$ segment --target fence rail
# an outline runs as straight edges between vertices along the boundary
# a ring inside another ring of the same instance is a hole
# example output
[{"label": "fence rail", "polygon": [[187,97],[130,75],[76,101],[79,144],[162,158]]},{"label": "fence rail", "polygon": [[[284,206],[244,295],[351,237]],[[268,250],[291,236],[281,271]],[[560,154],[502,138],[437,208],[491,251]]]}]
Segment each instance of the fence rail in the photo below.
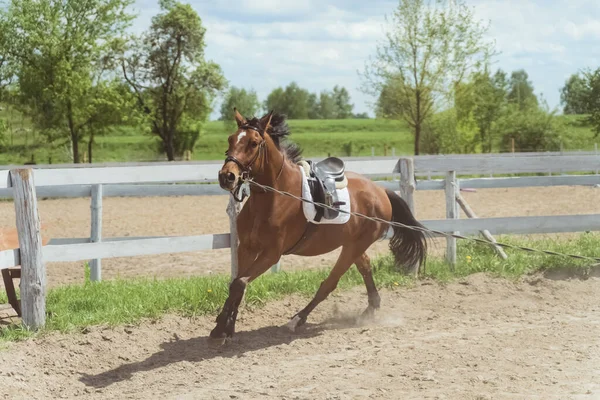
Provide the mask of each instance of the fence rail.
[{"label": "fence rail", "polygon": [[[0,197],[14,198],[18,221],[20,249],[0,251],[0,269],[21,265],[23,270],[37,269],[35,274],[23,274],[21,285],[36,289],[23,292],[23,300],[33,311],[27,316],[23,315],[25,324],[32,327],[44,325],[44,313],[40,313],[40,297],[45,296],[45,283],[38,280],[46,274],[39,271],[38,259],[46,262],[91,260],[92,279],[101,280],[101,259],[108,258],[231,248],[232,252],[232,274],[237,270],[237,237],[235,221],[239,209],[230,205],[227,210],[230,217],[230,233],[173,237],[102,238],[102,198],[118,196],[169,196],[226,194],[214,181],[222,162],[195,162],[182,163],[116,164],[87,167],[80,165],[61,168],[56,166],[33,166],[33,174],[28,173],[32,181],[19,187],[30,187],[31,193],[26,194],[14,187],[16,169],[0,169]],[[439,231],[471,234],[486,231],[490,234],[512,233],[517,234],[589,231],[600,230],[600,215],[572,215],[529,217],[460,219],[460,209],[455,201],[460,187],[481,188],[568,185],[600,185],[600,156],[594,154],[574,155],[572,154],[530,154],[423,156],[399,159],[395,157],[346,158],[346,169],[374,178],[400,176],[400,180],[388,180],[376,181],[381,186],[399,191],[414,212],[416,208],[414,196],[415,190],[445,190],[447,219],[422,221],[427,228]],[[67,238],[53,239],[39,251],[28,243],[37,243],[39,232],[35,227],[35,216],[23,213],[25,204],[35,204],[36,197],[91,197],[92,227],[89,238]],[[579,175],[460,179],[460,175],[485,175],[493,173],[536,173],[592,172],[597,175]],[[456,243],[448,238],[447,257],[452,264],[456,258]],[[441,173],[447,178],[441,180],[416,180],[415,176],[431,176],[432,172]]]}]

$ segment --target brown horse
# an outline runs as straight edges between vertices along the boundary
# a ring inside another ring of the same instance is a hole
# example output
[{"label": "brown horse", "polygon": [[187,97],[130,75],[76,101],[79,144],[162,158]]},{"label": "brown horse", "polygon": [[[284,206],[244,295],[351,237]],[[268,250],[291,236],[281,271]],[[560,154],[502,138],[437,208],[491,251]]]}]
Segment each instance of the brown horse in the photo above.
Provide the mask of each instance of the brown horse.
[{"label": "brown horse", "polygon": [[[322,283],[312,301],[289,321],[288,326],[292,331],[305,322],[310,312],[334,290],[343,274],[355,263],[363,277],[368,295],[368,306],[363,315],[371,316],[380,305],[380,297],[374,282],[369,257],[364,253],[373,243],[383,238],[389,229],[389,225],[352,215],[345,224],[316,224],[308,223],[299,200],[263,189],[251,184],[251,194],[238,216],[237,225],[239,239],[238,256],[238,272],[230,284],[228,297],[221,312],[216,319],[217,324],[210,334],[210,338],[227,338],[233,336],[239,306],[248,284],[266,271],[285,254],[312,256],[323,254],[342,247],[341,254],[329,275]],[[222,188],[236,193],[244,179],[251,179],[257,183],[296,195],[301,197],[302,173],[298,164],[301,159],[301,151],[298,146],[285,140],[290,133],[284,116],[271,112],[263,117],[247,120],[234,108],[234,115],[238,128],[228,139],[229,145],[225,162],[219,173],[219,181]],[[351,211],[411,226],[423,227],[413,216],[406,202],[392,191],[384,189],[359,174],[346,172],[351,207]],[[425,259],[427,246],[423,232],[395,226],[389,245],[398,266],[412,267],[421,265]]]}]

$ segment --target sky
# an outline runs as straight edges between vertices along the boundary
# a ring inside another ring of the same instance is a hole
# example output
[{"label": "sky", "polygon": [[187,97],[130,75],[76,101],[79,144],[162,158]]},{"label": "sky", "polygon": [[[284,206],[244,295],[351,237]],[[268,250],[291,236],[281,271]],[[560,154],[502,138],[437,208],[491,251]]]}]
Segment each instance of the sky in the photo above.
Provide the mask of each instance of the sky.
[{"label": "sky", "polygon": [[[355,112],[367,112],[373,116],[372,103],[374,99],[360,91],[361,79],[359,74],[383,37],[385,30],[385,16],[392,13],[399,1],[374,0],[187,0],[200,15],[206,30],[206,58],[220,64],[229,85],[255,90],[261,103],[276,86],[284,87],[293,81],[312,92],[330,90],[336,85],[345,86],[350,93]],[[467,4],[473,8],[477,18],[490,23],[488,37],[496,42],[497,55],[493,67],[509,72],[518,69],[526,70],[538,96],[542,95],[551,108],[560,107],[560,89],[571,74],[583,69],[600,67],[600,2],[594,0],[467,0]],[[152,16],[160,12],[157,0],[136,0],[135,10],[139,15],[131,29],[138,33],[148,28]],[[218,99],[212,118],[218,118],[219,103]]]}]

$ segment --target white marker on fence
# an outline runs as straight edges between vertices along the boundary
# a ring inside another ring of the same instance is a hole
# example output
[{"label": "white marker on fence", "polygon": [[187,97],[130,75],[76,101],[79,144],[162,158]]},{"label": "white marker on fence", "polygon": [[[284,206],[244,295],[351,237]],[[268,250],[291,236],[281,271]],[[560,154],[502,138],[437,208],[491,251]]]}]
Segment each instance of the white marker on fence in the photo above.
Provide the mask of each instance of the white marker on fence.
[{"label": "white marker on fence", "polygon": [[38,211],[33,174],[31,169],[16,169],[9,172],[10,185],[13,189],[14,201],[20,253],[21,271],[21,280],[20,285],[22,320],[24,325],[30,329],[35,330],[45,325],[46,317],[46,272],[42,257],[42,249],[41,226]]}]

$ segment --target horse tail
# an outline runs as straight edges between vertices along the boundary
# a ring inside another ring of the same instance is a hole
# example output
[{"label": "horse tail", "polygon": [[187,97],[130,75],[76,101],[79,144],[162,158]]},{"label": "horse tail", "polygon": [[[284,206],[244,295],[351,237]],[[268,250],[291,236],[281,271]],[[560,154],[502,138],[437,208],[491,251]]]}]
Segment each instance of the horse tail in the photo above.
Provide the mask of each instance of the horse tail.
[{"label": "horse tail", "polygon": [[[396,267],[401,268],[406,271],[415,267],[417,272],[420,265],[424,264],[426,260],[427,246],[427,236],[425,232],[421,230],[415,230],[398,226],[393,226],[393,235],[389,242],[389,247],[395,258]],[[400,223],[404,225],[426,229],[423,225],[416,220],[405,200],[394,192],[386,189],[386,193],[390,201],[392,208],[392,221]]]}]

